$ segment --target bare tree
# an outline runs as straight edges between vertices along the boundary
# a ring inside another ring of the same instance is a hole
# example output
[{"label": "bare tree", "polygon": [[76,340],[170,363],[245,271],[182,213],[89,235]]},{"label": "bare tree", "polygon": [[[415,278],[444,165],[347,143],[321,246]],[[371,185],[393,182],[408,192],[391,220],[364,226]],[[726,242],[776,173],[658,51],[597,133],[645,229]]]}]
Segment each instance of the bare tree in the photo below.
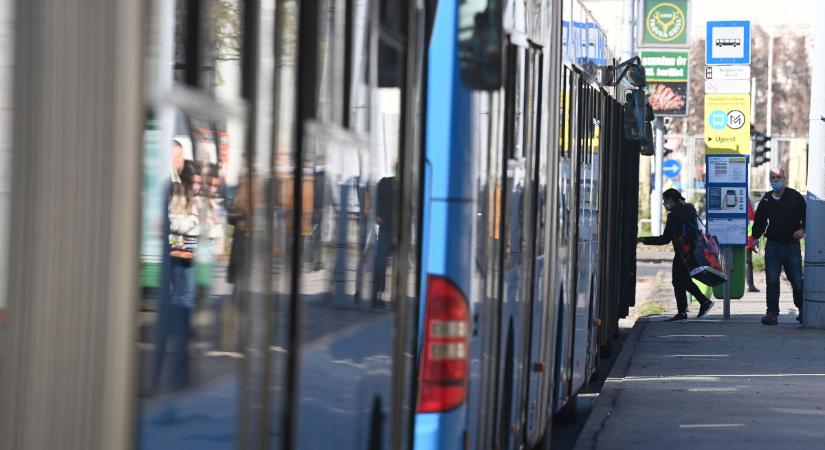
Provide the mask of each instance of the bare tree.
[{"label": "bare tree", "polygon": [[[774,135],[801,137],[807,137],[811,73],[808,49],[810,37],[789,29],[781,29],[774,38],[773,101],[772,131]],[[683,122],[687,121],[687,133],[701,135],[704,131],[705,39],[693,40],[690,51],[690,76],[688,117],[675,119],[670,129],[674,132],[680,132],[683,128]],[[751,75],[756,79],[755,102],[755,111],[752,111],[752,124],[755,130],[765,133],[766,127],[768,72],[768,52],[770,35],[758,25],[752,28]]]}]

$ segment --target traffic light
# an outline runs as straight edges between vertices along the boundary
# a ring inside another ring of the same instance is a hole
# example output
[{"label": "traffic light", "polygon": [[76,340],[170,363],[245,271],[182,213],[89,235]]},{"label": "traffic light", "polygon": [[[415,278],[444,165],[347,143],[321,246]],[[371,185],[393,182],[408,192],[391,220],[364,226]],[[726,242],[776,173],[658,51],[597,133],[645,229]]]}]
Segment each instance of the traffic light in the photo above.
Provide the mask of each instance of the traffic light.
[{"label": "traffic light", "polygon": [[672,117],[666,117],[661,120],[661,127],[664,139],[663,148],[663,154],[664,158],[667,158],[669,154],[673,153],[675,148],[678,147],[678,141],[674,141],[674,138],[668,139],[668,135],[672,124]]},{"label": "traffic light", "polygon": [[752,146],[752,158],[753,166],[757,167],[770,161],[770,157],[768,154],[771,150],[771,138],[763,133],[756,132],[752,130],[751,132]]}]

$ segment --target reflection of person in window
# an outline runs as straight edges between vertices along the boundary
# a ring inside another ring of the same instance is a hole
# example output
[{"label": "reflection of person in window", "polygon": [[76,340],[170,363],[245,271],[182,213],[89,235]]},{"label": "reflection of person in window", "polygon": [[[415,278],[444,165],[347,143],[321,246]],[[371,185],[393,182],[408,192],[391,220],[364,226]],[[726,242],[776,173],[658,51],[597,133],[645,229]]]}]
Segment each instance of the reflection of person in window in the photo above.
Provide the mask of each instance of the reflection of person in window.
[{"label": "reflection of person in window", "polygon": [[195,197],[200,191],[201,177],[199,166],[188,160],[180,173],[181,183],[176,183],[168,210],[170,226],[169,245],[172,264],[171,291],[171,313],[172,325],[170,334],[176,338],[173,373],[173,387],[177,389],[185,387],[189,381],[189,339],[191,332],[191,315],[195,305],[196,287],[194,258],[198,247],[201,230],[200,217]]},{"label": "reflection of person in window", "polygon": [[399,199],[398,190],[397,175],[383,178],[378,182],[376,196],[376,222],[378,226],[378,235],[374,263],[373,274],[372,305],[376,307],[380,306],[380,296],[385,291],[386,277],[386,272],[389,261],[396,249],[397,217],[398,210],[397,205]]},{"label": "reflection of person in window", "polygon": [[241,324],[246,323],[247,311],[246,296],[243,292],[247,289],[245,281],[248,275],[246,263],[251,236],[250,217],[254,208],[261,203],[263,195],[259,180],[256,176],[243,174],[239,180],[235,198],[227,214],[228,224],[233,226],[229,259],[227,270],[227,283],[233,284],[232,301],[227,305],[222,313],[221,335],[219,341],[219,347],[225,350],[241,352],[243,346]]},{"label": "reflection of person in window", "polygon": [[496,54],[498,49],[497,34],[491,24],[490,12],[486,10],[476,14],[474,20],[475,24],[470,44],[470,49],[472,53],[472,57],[481,64],[487,64]]},{"label": "reflection of person in window", "polygon": [[155,324],[155,351],[153,360],[152,379],[152,384],[151,388],[153,392],[159,392],[161,388],[162,371],[167,347],[167,341],[173,331],[172,315],[173,311],[172,304],[172,282],[173,264],[168,237],[171,231],[170,217],[168,213],[174,192],[181,182],[181,176],[185,163],[185,158],[182,144],[178,140],[173,140],[170,169],[170,176],[165,189],[165,201],[164,230],[163,234],[165,243],[162,258],[158,292],[157,316]]}]

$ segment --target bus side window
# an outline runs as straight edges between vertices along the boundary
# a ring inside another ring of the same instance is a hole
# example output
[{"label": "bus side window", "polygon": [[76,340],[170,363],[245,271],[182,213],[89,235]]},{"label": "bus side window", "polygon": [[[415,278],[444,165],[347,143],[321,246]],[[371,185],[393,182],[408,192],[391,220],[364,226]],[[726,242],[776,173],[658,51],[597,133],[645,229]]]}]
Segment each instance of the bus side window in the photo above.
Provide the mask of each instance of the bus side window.
[{"label": "bus side window", "polygon": [[458,30],[459,60],[462,80],[468,89],[481,90],[496,90],[500,88],[502,83],[502,56],[503,41],[501,0],[474,1],[468,0],[462,0],[458,7]]}]

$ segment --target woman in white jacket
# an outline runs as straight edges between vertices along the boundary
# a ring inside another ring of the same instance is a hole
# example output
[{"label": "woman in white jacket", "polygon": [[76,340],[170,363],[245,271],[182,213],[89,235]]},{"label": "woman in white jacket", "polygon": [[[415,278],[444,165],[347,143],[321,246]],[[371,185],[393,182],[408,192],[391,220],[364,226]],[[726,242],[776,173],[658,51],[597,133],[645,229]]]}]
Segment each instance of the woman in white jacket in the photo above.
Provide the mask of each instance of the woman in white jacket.
[{"label": "woman in white jacket", "polygon": [[180,182],[174,183],[172,197],[169,204],[168,212],[170,225],[169,244],[172,270],[171,277],[171,334],[176,343],[174,355],[173,384],[174,388],[184,388],[188,383],[188,363],[189,357],[188,346],[191,328],[190,324],[191,314],[194,307],[196,294],[195,263],[194,259],[197,251],[201,229],[198,207],[195,197],[200,188],[201,178],[197,165],[191,161],[186,161],[180,175]]}]

